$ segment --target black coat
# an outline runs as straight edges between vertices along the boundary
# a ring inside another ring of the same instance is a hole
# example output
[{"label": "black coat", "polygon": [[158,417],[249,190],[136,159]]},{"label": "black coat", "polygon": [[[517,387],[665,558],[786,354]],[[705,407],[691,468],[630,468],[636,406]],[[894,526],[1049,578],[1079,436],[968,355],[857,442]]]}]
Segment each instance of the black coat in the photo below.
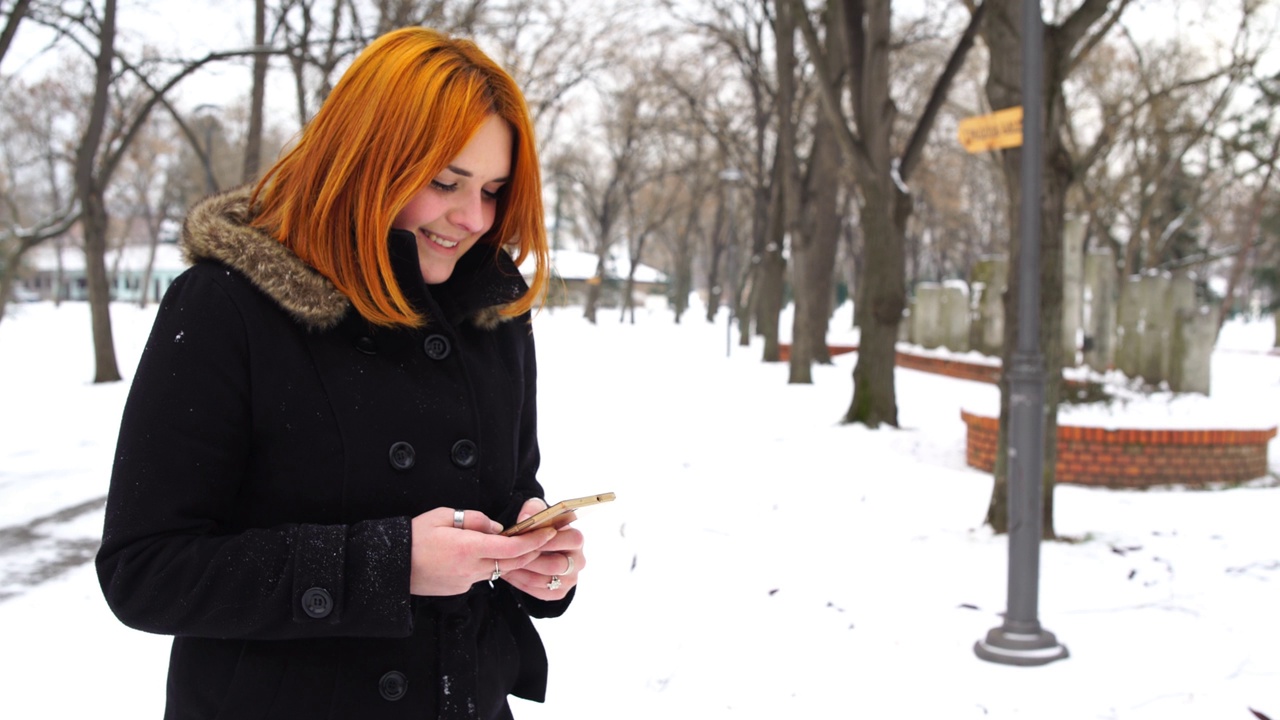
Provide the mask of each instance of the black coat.
[{"label": "black coat", "polygon": [[174,635],[165,718],[411,718],[504,716],[507,693],[542,701],[546,682],[546,656],[529,616],[558,616],[569,602],[542,603],[502,582],[479,583],[463,596],[426,599],[409,594],[410,517],[437,507],[478,509],[506,526],[527,498],[538,496],[534,349],[528,314],[505,322],[495,311],[527,288],[508,255],[479,244],[460,260],[448,282],[428,288],[420,278],[413,234],[394,230],[389,240],[400,287],[429,320],[425,330],[377,330],[360,317],[336,288],[276,241],[248,227],[248,193],[242,190],[209,199],[192,211],[184,228],[184,251],[195,264],[174,283],[162,302],[124,409],[97,567],[106,600],[122,622],[144,631]]}]

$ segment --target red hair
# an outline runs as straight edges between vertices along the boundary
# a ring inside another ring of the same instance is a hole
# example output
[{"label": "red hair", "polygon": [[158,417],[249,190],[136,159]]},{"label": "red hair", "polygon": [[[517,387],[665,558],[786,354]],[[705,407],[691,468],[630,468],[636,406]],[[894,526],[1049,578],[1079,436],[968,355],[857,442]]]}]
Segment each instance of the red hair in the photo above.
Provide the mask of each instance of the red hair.
[{"label": "red hair", "polygon": [[417,26],[393,31],[375,40],[354,61],[290,151],[274,163],[255,188],[253,201],[261,208],[253,221],[336,285],[361,315],[374,324],[417,326],[423,322],[394,279],[387,240],[395,215],[449,163],[491,115],[504,119],[513,132],[512,172],[500,195],[495,225],[481,241],[501,253],[509,246],[518,265],[532,254],[537,265],[527,293],[501,311],[509,317],[526,312],[545,294],[549,273],[540,177],[532,124],[523,96],[512,78],[473,43]]}]

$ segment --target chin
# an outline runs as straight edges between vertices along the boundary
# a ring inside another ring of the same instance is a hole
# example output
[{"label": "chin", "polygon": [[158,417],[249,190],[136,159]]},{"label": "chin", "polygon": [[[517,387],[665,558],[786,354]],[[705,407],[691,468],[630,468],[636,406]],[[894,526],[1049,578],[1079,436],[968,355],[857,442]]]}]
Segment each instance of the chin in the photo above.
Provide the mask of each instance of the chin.
[{"label": "chin", "polygon": [[439,284],[447,281],[452,274],[454,267],[452,265],[443,268],[436,266],[422,268],[422,276],[425,283],[429,285]]}]

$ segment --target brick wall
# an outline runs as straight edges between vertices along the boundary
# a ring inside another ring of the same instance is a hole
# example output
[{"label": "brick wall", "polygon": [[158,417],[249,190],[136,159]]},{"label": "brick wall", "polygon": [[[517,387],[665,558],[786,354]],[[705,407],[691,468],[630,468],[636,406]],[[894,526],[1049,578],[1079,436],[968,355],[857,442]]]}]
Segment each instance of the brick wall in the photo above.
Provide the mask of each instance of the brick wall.
[{"label": "brick wall", "polygon": [[[1108,429],[1059,425],[1056,482],[1112,487],[1144,487],[1163,484],[1202,485],[1219,482],[1241,482],[1264,476],[1268,473],[1267,457],[1268,444],[1277,434],[1277,428],[1262,430],[1160,430]],[[966,461],[970,466],[989,472],[994,471],[998,434],[998,420],[961,411],[961,418],[967,425]]]},{"label": "brick wall", "polygon": [[[1056,482],[1112,487],[1146,487],[1163,484],[1205,485],[1209,483],[1246,481],[1265,476],[1268,472],[1268,442],[1277,435],[1277,428],[1262,430],[1146,430],[1059,426]],[[998,383],[1001,366],[950,358],[911,354],[898,350],[896,354],[896,366],[967,380]],[[998,420],[961,411],[961,416],[967,427],[966,462],[972,467],[989,472],[994,470],[998,437]],[[832,356],[857,350],[856,346],[830,346]],[[782,361],[789,359],[789,345],[780,345]],[[1064,378],[1065,389],[1082,384]]]},{"label": "brick wall", "polygon": [[[984,364],[939,357],[909,354],[900,350],[895,352],[895,366],[900,367],[963,379],[992,383],[998,383],[1000,375],[1000,366]],[[857,345],[828,345],[829,354],[833,357],[838,355],[857,351]],[[790,344],[779,344],[779,361],[789,361]]]}]

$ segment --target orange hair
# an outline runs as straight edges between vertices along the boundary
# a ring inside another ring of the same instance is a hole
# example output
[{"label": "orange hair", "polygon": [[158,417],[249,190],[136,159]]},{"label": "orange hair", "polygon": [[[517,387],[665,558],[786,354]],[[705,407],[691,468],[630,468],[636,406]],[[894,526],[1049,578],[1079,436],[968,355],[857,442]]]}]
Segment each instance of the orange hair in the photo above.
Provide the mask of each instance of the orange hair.
[{"label": "orange hair", "polygon": [[253,221],[336,285],[365,319],[382,326],[420,326],[424,319],[415,311],[394,279],[387,240],[394,218],[409,201],[448,165],[490,115],[505,119],[513,134],[512,172],[500,195],[495,225],[481,241],[500,253],[510,246],[518,265],[532,254],[537,267],[528,292],[501,311],[511,317],[527,311],[545,294],[549,273],[540,177],[532,124],[523,96],[513,79],[473,43],[422,27],[395,30],[378,38],[357,57],[299,137],[297,144],[267,171],[254,190],[254,200],[261,209]]}]

